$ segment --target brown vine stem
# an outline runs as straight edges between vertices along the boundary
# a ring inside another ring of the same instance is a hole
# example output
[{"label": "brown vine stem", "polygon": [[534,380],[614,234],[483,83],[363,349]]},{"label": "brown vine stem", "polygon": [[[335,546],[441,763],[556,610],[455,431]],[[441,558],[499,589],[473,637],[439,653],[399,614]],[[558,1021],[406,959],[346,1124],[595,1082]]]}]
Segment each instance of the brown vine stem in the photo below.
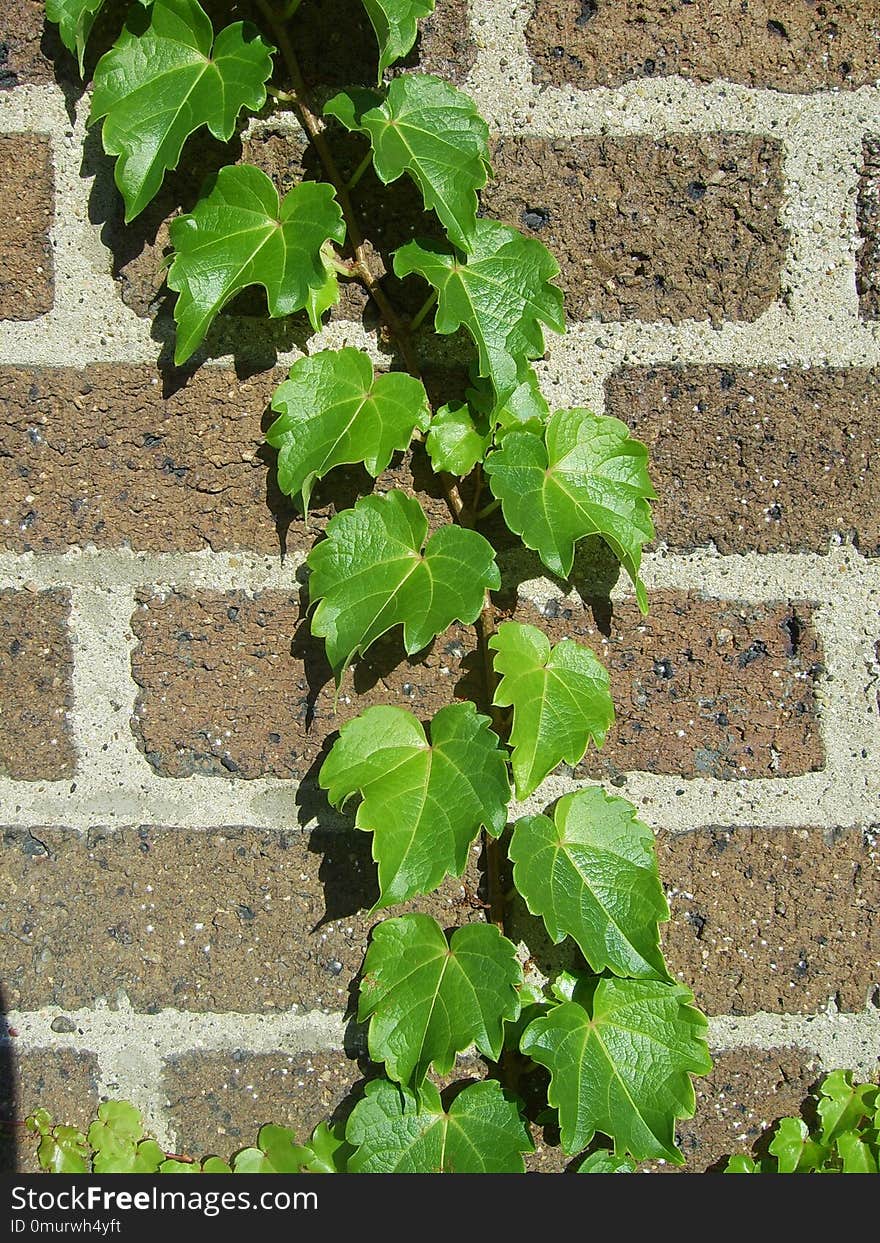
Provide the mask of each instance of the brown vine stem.
[{"label": "brown vine stem", "polygon": [[[333,187],[345,221],[348,241],[355,254],[355,262],[350,275],[360,280],[376,305],[383,323],[394,341],[409,373],[422,380],[422,369],[412,346],[409,331],[400,318],[371,267],[369,255],[350,196],[348,183],[342,176],[326,138],[322,125],[312,106],[309,92],[301,72],[300,65],[284,23],[285,16],[274,9],[269,0],[255,0],[267,24],[282,56],[293,87],[293,93],[273,91],[274,97],[290,100],[296,107],[302,124],[313,144],[329,181]],[[447,506],[454,520],[460,523],[465,512],[463,504],[449,476],[440,474],[440,480]]]},{"label": "brown vine stem", "polygon": [[[341,175],[319,119],[312,107],[308,90],[281,14],[276,11],[268,0],[257,0],[257,5],[265,19],[284,61],[293,88],[292,97],[283,92],[275,92],[277,97],[291,99],[314,146],[328,179],[333,186],[346,224],[348,240],[355,254],[355,264],[351,274],[360,280],[376,304],[383,322],[398,348],[408,371],[417,378],[422,378],[422,369],[413,349],[408,327],[404,325],[370,266],[369,256],[350,197],[349,185]],[[493,611],[488,597],[476,626],[483,669],[485,704],[503,741],[506,735],[503,718],[493,706],[495,675],[488,643],[494,631]],[[505,896],[501,873],[503,853],[499,842],[484,833],[487,890],[490,920],[504,931]],[[466,527],[474,526],[473,516],[482,486],[482,473],[477,474],[474,504],[468,509],[449,475],[441,473],[439,477],[447,505],[455,522]],[[423,310],[426,314],[433,303],[433,294]]]}]

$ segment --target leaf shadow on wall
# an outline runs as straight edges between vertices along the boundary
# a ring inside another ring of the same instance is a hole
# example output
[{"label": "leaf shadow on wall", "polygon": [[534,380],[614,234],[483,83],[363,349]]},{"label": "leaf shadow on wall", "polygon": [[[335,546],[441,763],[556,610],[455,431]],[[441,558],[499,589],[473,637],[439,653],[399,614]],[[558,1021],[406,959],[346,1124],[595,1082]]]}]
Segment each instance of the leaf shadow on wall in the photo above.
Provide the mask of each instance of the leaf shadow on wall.
[{"label": "leaf shadow on wall", "polygon": [[19,1134],[23,1129],[23,1120],[19,1116],[19,1103],[13,1062],[12,1039],[6,1015],[6,1006],[3,993],[0,988],[0,1174],[9,1174],[17,1172],[19,1159]]}]

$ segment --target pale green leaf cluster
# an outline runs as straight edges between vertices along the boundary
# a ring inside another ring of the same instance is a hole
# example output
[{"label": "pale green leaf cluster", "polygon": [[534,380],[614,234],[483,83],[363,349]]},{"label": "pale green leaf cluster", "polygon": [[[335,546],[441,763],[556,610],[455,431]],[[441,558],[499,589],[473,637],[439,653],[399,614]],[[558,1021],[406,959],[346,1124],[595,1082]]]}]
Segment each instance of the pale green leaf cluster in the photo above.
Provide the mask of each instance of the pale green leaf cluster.
[{"label": "pale green leaf cluster", "polygon": [[818,1121],[810,1127],[802,1118],[786,1117],[775,1124],[773,1137],[767,1146],[767,1157],[757,1157],[744,1153],[729,1158],[725,1173],[879,1173],[880,1169],[880,1087],[874,1083],[855,1083],[852,1071],[837,1069],[828,1074],[819,1087],[818,1099],[813,1102]]}]

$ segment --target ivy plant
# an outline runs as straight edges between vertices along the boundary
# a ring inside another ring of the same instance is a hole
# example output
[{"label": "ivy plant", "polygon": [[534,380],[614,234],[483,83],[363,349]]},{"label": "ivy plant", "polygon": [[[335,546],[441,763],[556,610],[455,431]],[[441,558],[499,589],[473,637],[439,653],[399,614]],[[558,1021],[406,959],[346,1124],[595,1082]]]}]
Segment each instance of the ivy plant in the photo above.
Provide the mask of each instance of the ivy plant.
[{"label": "ivy plant", "polygon": [[[590,648],[567,637],[553,645],[536,626],[496,621],[491,593],[502,585],[495,549],[501,529],[536,553],[551,574],[567,580],[579,542],[604,540],[632,581],[642,611],[649,605],[640,574],[641,550],[653,536],[647,450],[620,421],[582,409],[550,410],[533,364],[545,353],[547,334],[566,331],[558,263],[541,242],[479,214],[479,194],[492,172],[488,126],[467,94],[433,74],[386,72],[410,52],[434,0],[362,0],[379,44],[377,83],[335,94],[319,113],[304,82],[290,25],[299,0],[256,0],[246,8],[260,19],[216,26],[197,0],[132,0],[117,40],[95,64],[90,118],[114,167],[127,221],[144,211],[201,128],[223,141],[268,106],[297,116],[322,166],[322,179],[302,181],[283,195],[261,169],[241,163],[219,169],[190,211],[172,220],[166,284],[175,294],[176,364],[206,355],[217,316],[242,289],[262,287],[269,318],[304,313],[316,331],[339,297],[339,280],[359,280],[377,309],[394,366],[381,372],[356,348],[319,349],[296,361],[271,400],[278,485],[306,514],[314,484],[355,463],[377,479],[397,453],[422,453],[449,510],[445,523],[405,491],[373,492],[335,515],[307,557],[312,634],[323,639],[337,684],[381,636],[396,630],[408,655],[422,652],[455,621],[476,627],[483,686],[476,702],[455,702],[426,722],[397,706],[372,706],[343,726],[317,777],[334,807],[355,809],[354,828],[370,834],[379,882],[378,912],[433,890],[448,876],[460,878],[474,849],[481,849],[488,922],[448,931],[423,914],[394,914],[375,925],[356,1004],[377,1073],[342,1125],[323,1125],[301,1146],[282,1127],[266,1126],[251,1150],[198,1166],[204,1170],[522,1171],[535,1118],[558,1128],[562,1151],[586,1172],[620,1171],[651,1157],[681,1164],[674,1125],[695,1110],[692,1077],[710,1070],[705,1021],[686,986],[670,978],[660,948],[659,924],[668,918],[650,831],[631,804],[586,785],[543,813],[512,818],[511,799],[527,800],[560,763],[578,764],[590,746],[601,747],[614,718],[608,672]],[[193,1170],[143,1137],[135,1110],[119,1102],[106,1104],[86,1137],[37,1115],[41,1163],[51,1169]],[[422,282],[425,304],[409,319],[394,305],[354,208],[362,175],[370,165],[383,186],[407,177],[422,197],[428,229],[396,250],[391,264],[398,280]],[[424,342],[431,322],[437,334],[463,333],[472,343],[469,389],[432,402],[423,375]],[[555,943],[567,942],[578,969],[526,978],[527,947],[511,938],[515,895]],[[47,15],[81,65],[102,0],[47,0]],[[440,1089],[460,1053],[474,1047],[487,1063],[487,1079]],[[335,153],[332,124],[361,144],[362,163],[344,179]],[[524,1086],[544,1083],[542,1103]]]}]

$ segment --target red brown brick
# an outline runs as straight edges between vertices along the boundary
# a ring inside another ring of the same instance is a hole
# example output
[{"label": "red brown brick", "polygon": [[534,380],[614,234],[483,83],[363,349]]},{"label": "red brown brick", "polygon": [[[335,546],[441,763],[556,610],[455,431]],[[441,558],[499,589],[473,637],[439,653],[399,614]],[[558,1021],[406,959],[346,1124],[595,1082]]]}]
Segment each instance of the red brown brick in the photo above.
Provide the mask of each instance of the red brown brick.
[{"label": "red brown brick", "polygon": [[808,603],[794,601],[754,603],[708,599],[698,593],[652,592],[648,618],[642,617],[632,601],[615,606],[608,626],[601,614],[550,605],[550,615],[538,621],[554,642],[567,635],[590,646],[609,669],[617,718],[600,753],[591,748],[577,775],[617,779],[622,772],[637,770],[693,777],[732,779],[792,776],[823,767],[824,753],[818,729],[815,683],[822,670],[822,652]]},{"label": "red brown brick", "polygon": [[[277,376],[270,373],[239,382],[232,371],[207,368],[165,394],[162,376],[150,367],[99,365],[85,369],[12,367],[0,369],[0,527],[4,546],[11,551],[58,551],[70,545],[128,546],[145,551],[246,548],[277,553],[280,535],[294,512],[275,487],[259,425]],[[291,543],[295,546],[301,519],[295,523]]]},{"label": "red brown brick", "polygon": [[722,553],[804,551],[826,552],[830,541],[850,538],[867,557],[880,554],[880,464],[876,431],[880,410],[880,371],[855,368],[758,368],[665,366],[628,368],[611,375],[606,388],[606,412],[621,418],[650,449],[650,471],[659,497],[653,508],[659,538],[675,549],[688,550],[713,544]]},{"label": "red brown brick", "polygon": [[45,6],[43,0],[4,0],[3,11],[0,15],[0,90],[26,85],[42,85],[53,81],[51,57],[58,46],[57,27],[50,25],[45,29]]},{"label": "red brown brick", "polygon": [[37,1108],[46,1109],[58,1124],[77,1126],[83,1133],[96,1115],[98,1104],[98,1067],[95,1055],[72,1050],[48,1048],[17,1052],[14,1037],[9,1052],[1,1051],[2,1069],[0,1076],[0,1174],[17,1172],[34,1173],[39,1171],[37,1156],[38,1139],[21,1124]]},{"label": "red brown brick", "polygon": [[343,1053],[286,1053],[281,1051],[272,1054],[232,1053],[188,1053],[167,1062],[162,1083],[180,1153],[197,1157],[216,1154],[228,1160],[237,1150],[255,1144],[260,1127],[267,1123],[289,1127],[304,1142],[318,1123],[329,1119],[345,1102],[353,1086],[362,1077],[357,1064]]},{"label": "red brown brick", "polygon": [[54,201],[53,170],[48,139],[30,134],[24,135],[0,135],[0,277],[0,320],[32,320],[52,309],[54,297],[53,257],[49,237]]},{"label": "red brown brick", "polygon": [[548,139],[507,135],[497,141],[493,156],[495,179],[481,197],[488,214],[539,238],[559,261],[567,314],[573,319],[712,320],[755,320],[778,296],[787,235],[779,220],[784,191],[780,143],[768,138],[725,133],[695,136]]},{"label": "red brown brick", "polygon": [[74,773],[75,753],[67,717],[72,704],[72,656],[67,627],[70,595],[62,589],[39,592],[0,590],[0,774],[20,780],[59,780]]},{"label": "red brown brick", "polygon": [[[311,640],[296,597],[268,591],[251,598],[243,592],[142,595],[131,625],[140,643],[133,656],[133,675],[140,687],[133,724],[138,743],[153,767],[164,776],[185,777],[195,772],[250,778],[266,775],[302,779],[321,762],[328,738],[346,721],[373,703],[400,703],[426,721],[446,703],[481,695],[472,627],[454,626],[418,656],[406,658],[396,630],[377,643],[347,676],[334,712],[332,679],[320,641]],[[566,635],[589,644],[610,669],[617,720],[601,753],[592,749],[577,775],[615,778],[629,770],[727,778],[791,776],[823,767],[824,754],[818,729],[814,687],[822,669],[822,652],[807,602],[749,603],[704,599],[698,594],[656,592],[646,620],[631,603],[615,607],[609,636],[600,631],[601,609],[569,609],[554,602],[543,615],[522,601],[514,615],[543,627],[554,643]]]},{"label": "red brown brick", "polygon": [[[368,913],[378,897],[370,834],[344,829],[269,831],[232,827],[198,830],[147,826],[90,830],[86,836],[56,826],[4,830],[4,886],[0,895],[0,924],[4,929],[4,998],[10,1008],[30,1010],[53,1005],[74,1011],[124,992],[137,1011],[169,1009],[258,1013],[300,1008],[342,1012],[348,1004],[350,983],[360,969],[369,933],[378,918]],[[445,928],[484,918],[477,894],[480,879],[474,862],[461,880],[451,878],[436,893],[390,913],[413,908],[433,915]]]},{"label": "red brown brick", "polygon": [[131,624],[140,643],[132,658],[133,677],[140,687],[133,725],[138,744],[159,774],[180,778],[198,772],[221,776],[303,778],[322,760],[327,739],[344,723],[372,704],[398,703],[425,719],[445,704],[469,695],[462,661],[473,645],[473,631],[455,626],[420,657],[405,657],[395,632],[372,647],[353,674],[348,673],[335,708],[333,678],[325,657],[323,641],[311,639],[297,596],[268,591],[249,597],[245,592],[152,595],[142,594]]},{"label": "red brown brick", "polygon": [[538,0],[526,33],[536,81],[577,87],[616,86],[636,78],[677,75],[702,83],[722,78],[748,86],[791,92],[807,92],[824,88],[851,89],[876,82],[880,35],[875,7],[860,0],[810,0],[795,4],[772,0],[716,0],[710,5],[678,0]]},{"label": "red brown brick", "polygon": [[685,1159],[685,1166],[676,1167],[658,1162],[645,1162],[639,1168],[640,1172],[722,1173],[730,1156],[742,1153],[754,1155],[754,1146],[779,1117],[801,1116],[802,1107],[822,1073],[818,1061],[802,1049],[782,1047],[773,1049],[747,1048],[718,1053],[713,1057],[714,1068],[708,1076],[695,1079],[696,1109],[693,1119],[679,1122],[676,1127],[677,1142]]},{"label": "red brown brick", "polygon": [[660,835],[657,858],[670,903],[672,922],[663,926],[663,946],[669,969],[695,991],[698,1005],[709,1014],[749,1014],[758,1012],[815,1013],[832,998],[840,1010],[861,1011],[880,977],[880,952],[873,923],[880,900],[880,858],[870,836],[855,830],[823,833],[821,829],[765,829],[735,828]]}]

